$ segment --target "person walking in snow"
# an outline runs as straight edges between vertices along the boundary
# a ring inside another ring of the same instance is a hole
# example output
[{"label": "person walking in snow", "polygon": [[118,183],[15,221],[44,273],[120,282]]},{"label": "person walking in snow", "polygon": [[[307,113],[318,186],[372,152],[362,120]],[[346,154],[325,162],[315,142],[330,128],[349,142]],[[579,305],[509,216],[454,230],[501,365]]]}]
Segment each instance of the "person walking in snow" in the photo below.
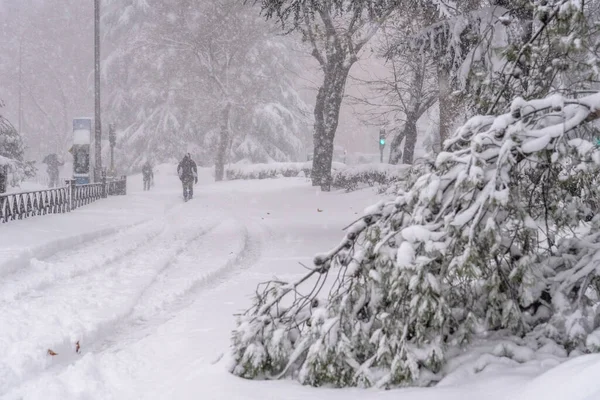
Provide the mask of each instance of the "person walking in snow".
[{"label": "person walking in snow", "polygon": [[150,190],[150,188],[153,183],[154,178],[152,166],[149,161],[146,161],[142,168],[144,190]]},{"label": "person walking in snow", "polygon": [[183,195],[185,202],[193,197],[193,185],[198,182],[197,166],[194,160],[192,160],[190,153],[187,153],[179,164],[177,169],[178,175],[182,183],[183,189]]},{"label": "person walking in snow", "polygon": [[64,162],[60,160],[57,154],[53,153],[48,155],[44,158],[43,163],[47,164],[47,171],[49,178],[49,187],[51,188],[58,187],[59,181],[59,168],[64,165]]}]

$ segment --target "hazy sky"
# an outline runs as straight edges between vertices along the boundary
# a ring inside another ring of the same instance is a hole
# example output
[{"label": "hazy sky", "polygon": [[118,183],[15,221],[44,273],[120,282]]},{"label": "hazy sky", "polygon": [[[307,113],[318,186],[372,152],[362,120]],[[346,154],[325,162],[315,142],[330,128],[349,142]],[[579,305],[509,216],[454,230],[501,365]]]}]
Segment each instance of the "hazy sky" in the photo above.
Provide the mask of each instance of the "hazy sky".
[{"label": "hazy sky", "polygon": [[[7,105],[1,111],[17,126],[18,116],[16,72],[18,68],[17,43],[21,34],[27,37],[23,60],[23,79],[31,93],[23,95],[23,108],[25,116],[25,131],[45,131],[51,138],[53,129],[62,130],[72,118],[84,115],[93,116],[93,103],[91,86],[93,35],[93,2],[89,0],[89,4],[79,0],[0,0],[0,20],[5,28],[1,40],[12,45],[8,53],[12,55],[0,62],[0,67],[5,64],[0,73],[0,97]],[[353,114],[353,110],[345,100],[343,107],[336,139],[337,144],[347,148],[349,152],[378,153],[378,128],[364,125]],[[316,88],[321,82],[322,78],[312,57],[299,54],[298,62],[304,65],[302,75],[298,77],[299,92],[312,109],[316,93]],[[29,15],[35,4],[49,5],[53,15],[36,17],[21,28],[24,34],[13,29],[6,29],[6,22],[14,24],[23,10]],[[372,58],[354,65],[350,74],[365,80],[373,73],[384,74],[385,68],[381,60]],[[72,47],[69,57],[61,60],[62,65],[50,72],[45,57],[50,57],[53,49],[60,47]],[[79,23],[75,29],[70,29],[61,21],[55,22],[61,14],[75,16]],[[358,95],[365,90],[349,79],[347,89],[347,94]],[[77,91],[79,100],[67,99],[60,105],[61,92]],[[27,41],[43,43],[43,47],[49,54],[44,54],[35,44],[27,45]],[[107,49],[112,46],[105,39],[103,43],[103,55],[107,54]],[[28,146],[39,144],[36,136],[35,141],[28,140]]]}]

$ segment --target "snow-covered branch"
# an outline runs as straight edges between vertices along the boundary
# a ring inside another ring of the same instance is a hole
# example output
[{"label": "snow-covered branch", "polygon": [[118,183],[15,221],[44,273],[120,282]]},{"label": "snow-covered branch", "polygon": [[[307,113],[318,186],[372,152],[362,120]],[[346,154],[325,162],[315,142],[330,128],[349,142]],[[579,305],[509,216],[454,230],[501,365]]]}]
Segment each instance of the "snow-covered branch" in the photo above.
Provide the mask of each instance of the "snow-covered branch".
[{"label": "snow-covered branch", "polygon": [[435,169],[416,175],[409,190],[401,190],[394,201],[380,202],[364,212],[365,216],[350,226],[340,245],[315,258],[314,264],[333,279],[326,301],[295,287],[282,295],[284,286],[258,295],[254,306],[242,317],[234,334],[234,373],[245,377],[296,376],[301,382],[316,385],[372,385],[427,384],[440,377],[448,346],[459,345],[481,330],[505,330],[555,341],[570,349],[586,350],[586,337],[600,327],[592,307],[599,295],[600,263],[587,261],[600,257],[600,224],[597,177],[600,167],[600,150],[577,134],[578,128],[598,118],[600,93],[575,99],[555,96],[531,101],[516,99],[507,115],[472,117],[445,145],[445,151],[438,156]]}]

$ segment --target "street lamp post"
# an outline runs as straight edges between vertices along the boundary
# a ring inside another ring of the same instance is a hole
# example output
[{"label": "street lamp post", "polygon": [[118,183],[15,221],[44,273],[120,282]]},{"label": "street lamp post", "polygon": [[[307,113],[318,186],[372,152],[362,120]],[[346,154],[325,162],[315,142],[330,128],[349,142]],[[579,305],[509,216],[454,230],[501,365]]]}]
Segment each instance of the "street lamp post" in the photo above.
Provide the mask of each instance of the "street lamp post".
[{"label": "street lamp post", "polygon": [[116,176],[115,172],[114,161],[114,148],[116,144],[116,134],[115,125],[113,124],[109,124],[109,131],[110,153],[110,170],[111,176]]},{"label": "street lamp post", "polygon": [[95,33],[95,39],[94,37],[95,45],[95,134],[94,138],[95,148],[94,146],[95,154],[95,169],[94,173],[95,181],[99,182],[101,178],[102,167],[101,146],[102,133],[101,120],[100,82],[100,0],[94,0],[95,22],[94,21]]},{"label": "street lamp post", "polygon": [[22,42],[23,38],[23,34],[21,34],[19,45],[19,78],[18,111],[18,132],[20,135],[22,134],[23,116],[22,88],[23,87],[22,78],[23,74],[22,73],[22,58],[23,46]]}]

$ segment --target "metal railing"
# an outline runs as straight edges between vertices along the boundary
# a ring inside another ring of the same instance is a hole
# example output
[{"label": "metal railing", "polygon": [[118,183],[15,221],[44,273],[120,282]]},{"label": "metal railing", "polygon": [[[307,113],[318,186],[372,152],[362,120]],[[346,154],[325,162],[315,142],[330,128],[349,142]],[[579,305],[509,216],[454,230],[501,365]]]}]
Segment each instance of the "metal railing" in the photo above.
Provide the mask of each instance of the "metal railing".
[{"label": "metal railing", "polygon": [[112,179],[107,181],[108,186],[107,191],[108,189],[108,195],[110,196],[121,195],[126,195],[127,180],[127,176],[121,176],[121,178],[119,179]]},{"label": "metal railing", "polygon": [[68,212],[71,210],[70,203],[70,190],[66,185],[65,187],[36,191],[24,192],[0,195],[0,224],[14,220],[26,218],[39,215],[51,214]]},{"label": "metal railing", "polygon": [[76,185],[74,180],[67,180],[66,185],[62,187],[42,190],[4,194],[0,195],[0,224],[40,215],[70,212],[80,207],[109,196],[126,194],[126,177],[122,175],[120,179],[107,180],[105,177],[101,183]]},{"label": "metal railing", "polygon": [[95,201],[105,197],[106,184],[102,183],[96,183],[80,185],[75,185],[74,181],[70,181],[71,183],[70,188],[71,186],[70,195],[71,196],[70,209],[72,210],[91,203]]}]

